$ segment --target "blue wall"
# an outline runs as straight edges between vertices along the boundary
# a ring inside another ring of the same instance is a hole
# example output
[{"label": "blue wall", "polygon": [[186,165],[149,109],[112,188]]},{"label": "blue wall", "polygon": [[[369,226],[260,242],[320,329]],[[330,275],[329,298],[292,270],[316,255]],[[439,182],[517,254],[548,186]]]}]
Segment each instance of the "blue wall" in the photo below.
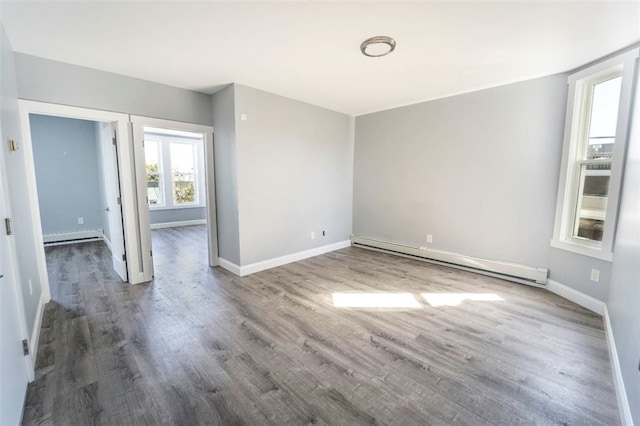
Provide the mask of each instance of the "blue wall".
[{"label": "blue wall", "polygon": [[[100,194],[100,183],[95,124],[91,121],[45,116],[33,114],[30,119],[35,168],[43,234],[64,233],[102,229]],[[77,224],[78,217],[83,217],[84,225]]]}]

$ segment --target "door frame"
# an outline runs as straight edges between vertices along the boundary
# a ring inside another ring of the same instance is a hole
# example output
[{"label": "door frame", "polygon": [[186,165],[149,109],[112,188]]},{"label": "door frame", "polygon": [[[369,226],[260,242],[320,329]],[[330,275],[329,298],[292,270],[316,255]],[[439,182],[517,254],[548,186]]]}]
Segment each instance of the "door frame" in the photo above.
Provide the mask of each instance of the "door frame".
[{"label": "door frame", "polygon": [[[31,350],[30,353],[23,358],[27,382],[32,382],[35,378],[35,361],[36,357],[34,353],[32,334],[28,329],[27,325],[24,301],[22,290],[20,286],[21,278],[16,255],[17,251],[16,247],[15,236],[8,237],[7,246],[9,251],[6,255],[5,262],[5,266],[10,272],[5,274],[2,285],[9,285],[14,293],[14,301],[16,305],[18,327],[21,338],[27,340]],[[0,164],[3,168],[0,172],[0,178],[3,180],[0,183],[0,202],[3,206],[3,213],[8,217],[13,217],[13,213],[9,197],[9,189],[6,182],[8,178],[4,164],[7,160],[4,150],[0,150]],[[48,300],[41,295],[40,300]]]},{"label": "door frame", "polygon": [[34,114],[71,118],[101,122],[116,122],[117,138],[119,146],[118,154],[124,237],[125,235],[125,248],[127,255],[127,266],[129,282],[133,284],[144,282],[144,276],[141,263],[138,254],[140,250],[139,243],[137,199],[134,185],[127,183],[135,182],[134,167],[128,115],[121,113],[19,99],[18,102],[24,150],[27,164],[27,173],[25,177],[28,190],[27,195],[34,219],[32,224],[37,244],[40,248],[37,253],[38,273],[43,286],[43,292],[46,296],[46,300],[50,299],[50,289],[47,273],[36,181],[35,166],[33,156],[33,148],[29,115]]},{"label": "door frame", "polygon": [[[219,266],[218,248],[216,206],[213,134],[213,127],[202,125],[176,121],[131,115],[134,142],[133,147],[137,181],[141,183],[146,182],[146,166],[143,142],[145,126],[166,129],[198,133],[203,134],[205,174],[205,184],[209,266]],[[140,229],[143,246],[143,253],[151,253],[151,236],[149,210],[146,200],[146,185],[138,184],[138,208],[140,212]],[[142,257],[149,263],[149,269],[153,271],[153,261],[151,255]],[[153,277],[147,276],[148,281]]]}]

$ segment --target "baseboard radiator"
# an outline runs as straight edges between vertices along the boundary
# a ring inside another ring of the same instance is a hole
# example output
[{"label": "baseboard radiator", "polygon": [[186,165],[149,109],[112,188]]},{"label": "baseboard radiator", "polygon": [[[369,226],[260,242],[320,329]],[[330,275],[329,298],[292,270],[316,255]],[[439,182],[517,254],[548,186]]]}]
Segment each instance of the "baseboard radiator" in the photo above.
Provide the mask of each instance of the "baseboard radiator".
[{"label": "baseboard radiator", "polygon": [[75,232],[43,234],[43,241],[45,245],[50,244],[69,243],[76,242],[97,240],[102,239],[103,235],[103,229],[97,229],[95,230],[81,231]]},{"label": "baseboard radiator", "polygon": [[547,284],[548,269],[508,262],[478,258],[450,252],[372,238],[355,235],[351,235],[351,241],[354,246],[401,255],[443,265],[480,273],[526,284],[537,285],[543,285]]}]

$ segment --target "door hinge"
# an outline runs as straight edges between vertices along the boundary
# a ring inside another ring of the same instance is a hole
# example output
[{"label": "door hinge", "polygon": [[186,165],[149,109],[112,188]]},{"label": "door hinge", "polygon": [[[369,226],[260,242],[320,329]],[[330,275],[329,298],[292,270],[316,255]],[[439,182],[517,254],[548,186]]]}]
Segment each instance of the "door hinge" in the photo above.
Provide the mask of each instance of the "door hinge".
[{"label": "door hinge", "polygon": [[13,235],[13,226],[12,219],[10,218],[5,218],[5,224],[6,234],[9,235]]},{"label": "door hinge", "polygon": [[126,262],[126,253],[123,253],[122,256],[122,260]]},{"label": "door hinge", "polygon": [[117,145],[117,140],[115,136],[112,138],[112,141],[113,145]]},{"label": "door hinge", "polygon": [[22,342],[23,354],[26,355],[24,356],[29,355],[29,349],[28,342],[25,338]]},{"label": "door hinge", "polygon": [[9,151],[16,151],[18,150],[18,146],[16,142],[13,140],[8,138],[7,140]]},{"label": "door hinge", "polygon": [[150,251],[150,255],[152,258],[153,254],[152,250],[150,250]]},{"label": "door hinge", "polygon": [[117,200],[117,204],[120,205],[121,205],[121,197],[118,197]]}]

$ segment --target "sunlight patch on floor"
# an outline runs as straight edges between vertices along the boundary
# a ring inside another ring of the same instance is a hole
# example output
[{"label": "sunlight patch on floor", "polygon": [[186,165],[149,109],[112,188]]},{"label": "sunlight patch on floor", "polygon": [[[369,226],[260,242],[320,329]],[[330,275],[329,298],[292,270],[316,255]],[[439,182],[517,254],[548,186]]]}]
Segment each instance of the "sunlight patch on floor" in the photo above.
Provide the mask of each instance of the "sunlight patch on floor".
[{"label": "sunlight patch on floor", "polygon": [[421,293],[422,297],[433,307],[446,306],[459,306],[464,300],[475,301],[504,301],[504,299],[496,294],[490,293]]},{"label": "sunlight patch on floor", "polygon": [[333,307],[344,308],[412,308],[410,309],[422,308],[422,306],[411,293],[332,293]]}]

